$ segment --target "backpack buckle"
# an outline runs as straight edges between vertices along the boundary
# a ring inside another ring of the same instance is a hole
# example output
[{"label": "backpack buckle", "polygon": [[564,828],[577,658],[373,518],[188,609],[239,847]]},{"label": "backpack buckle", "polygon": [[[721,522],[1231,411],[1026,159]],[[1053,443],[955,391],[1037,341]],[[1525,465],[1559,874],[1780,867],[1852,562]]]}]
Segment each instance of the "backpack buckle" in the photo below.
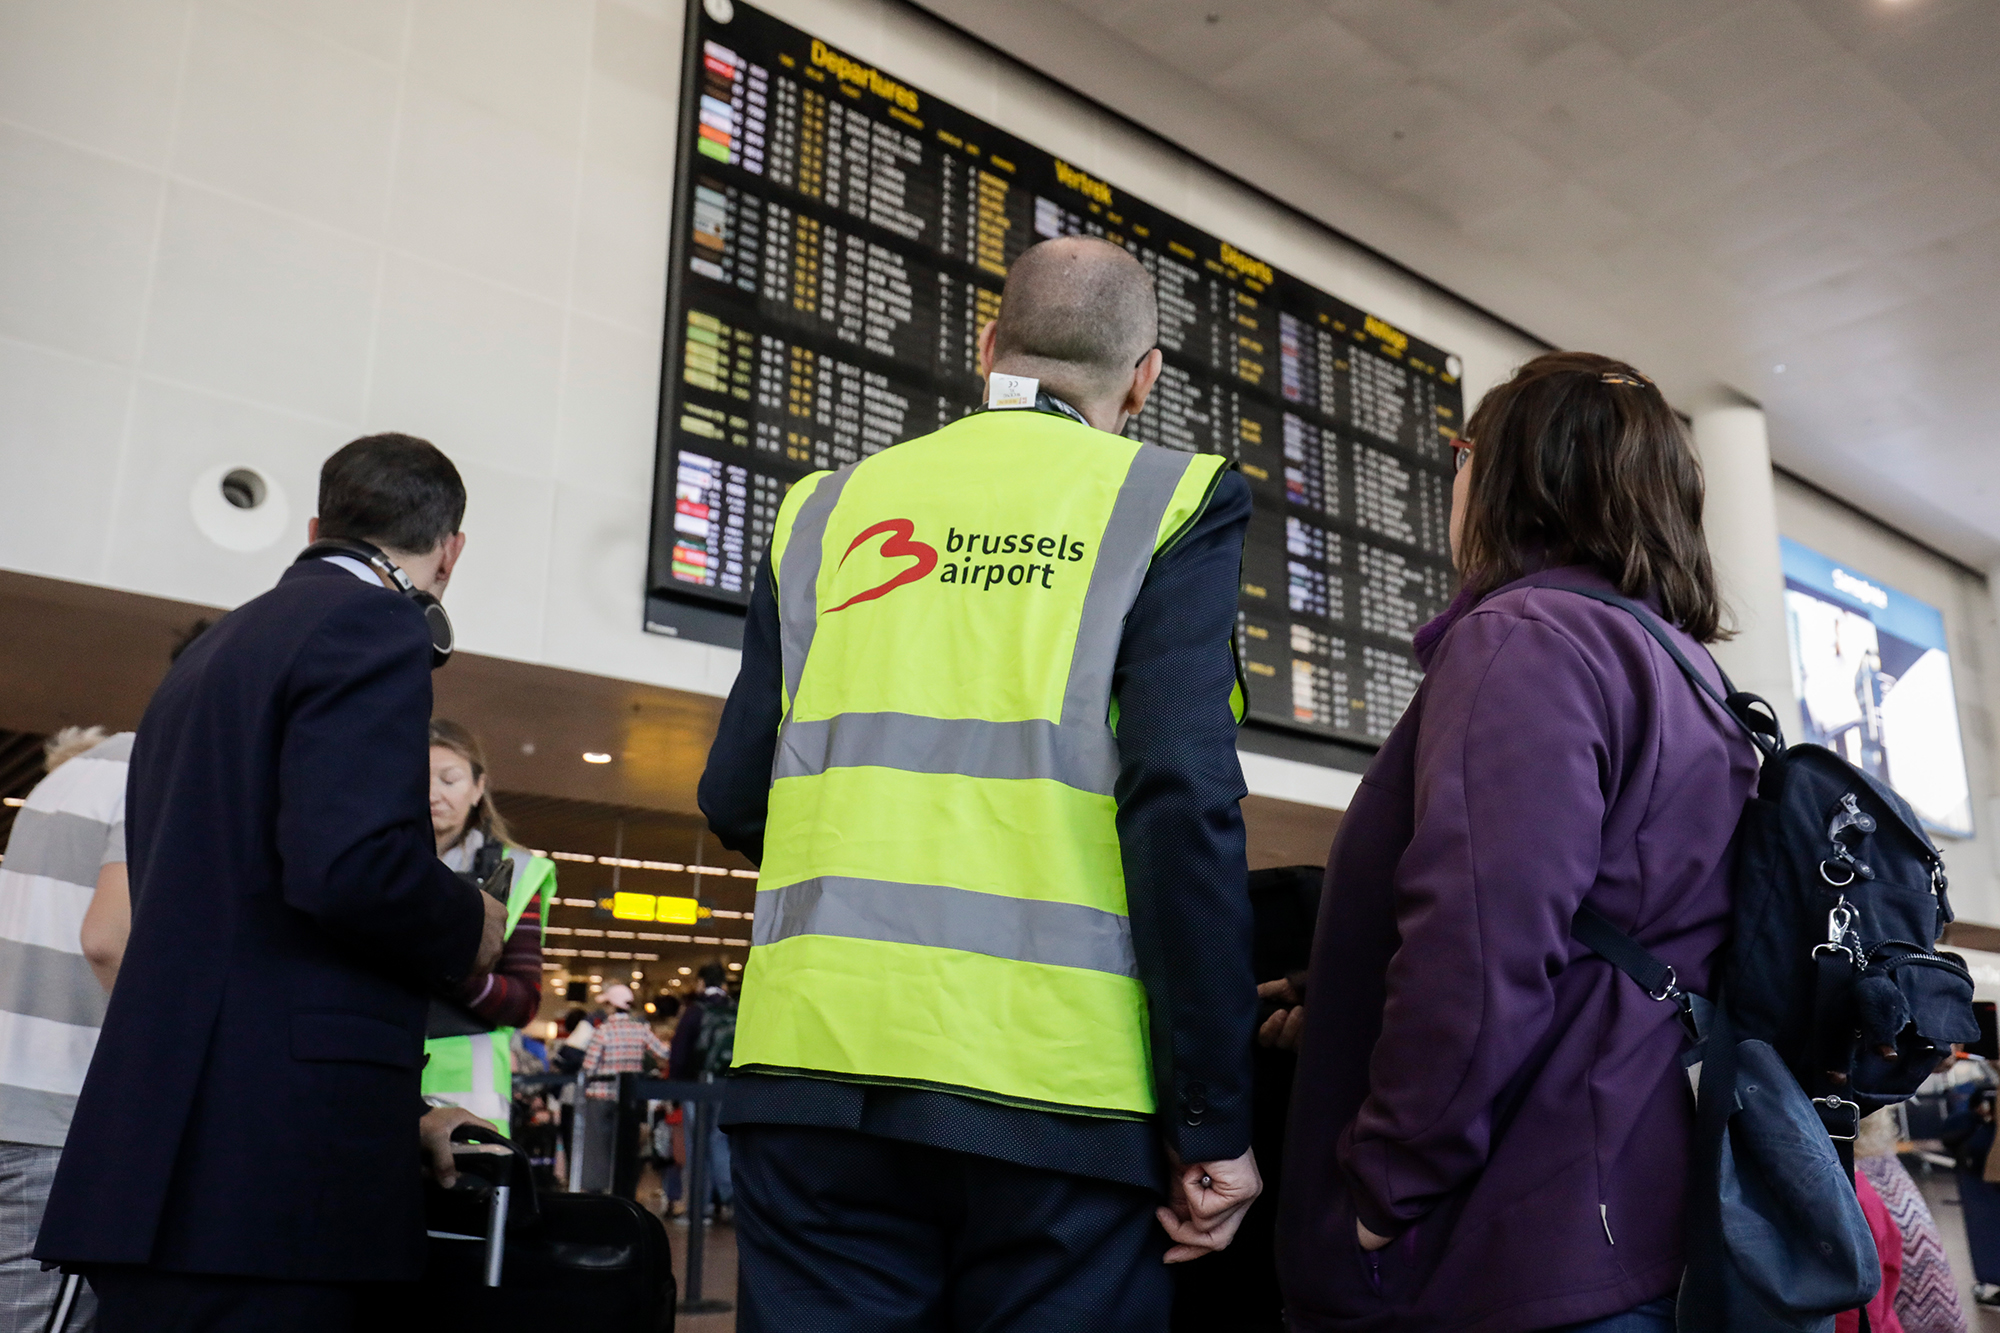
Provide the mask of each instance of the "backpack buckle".
[{"label": "backpack buckle", "polygon": [[1656,990],[1648,992],[1648,998],[1654,1001],[1665,1001],[1676,1000],[1681,993],[1677,983],[1677,973],[1671,965],[1667,965],[1667,977],[1663,984]]},{"label": "backpack buckle", "polygon": [[1835,1095],[1811,1099],[1830,1138],[1838,1141],[1851,1142],[1857,1139],[1860,1119],[1860,1109],[1857,1103]]},{"label": "backpack buckle", "polygon": [[1851,929],[1854,911],[1843,895],[1828,916],[1827,941],[1814,947],[1812,956],[1817,957],[1829,953],[1847,953],[1851,961],[1859,961],[1855,950],[1847,945],[1846,941]]}]

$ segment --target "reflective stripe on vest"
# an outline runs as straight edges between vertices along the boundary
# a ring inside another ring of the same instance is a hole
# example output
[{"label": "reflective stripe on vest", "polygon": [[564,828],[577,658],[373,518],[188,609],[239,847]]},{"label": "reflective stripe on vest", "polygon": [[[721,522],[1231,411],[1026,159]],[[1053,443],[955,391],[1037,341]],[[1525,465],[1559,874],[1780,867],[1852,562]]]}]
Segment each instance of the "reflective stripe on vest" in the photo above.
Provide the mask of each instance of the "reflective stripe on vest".
[{"label": "reflective stripe on vest", "polygon": [[[1044,414],[996,413],[971,418],[838,471],[806,479],[782,508],[773,541],[784,672],[784,717],[773,768],[772,802],[734,1065],[899,1085],[938,1086],[992,1099],[1096,1114],[1143,1115],[1154,1109],[1145,1010],[1126,911],[1113,793],[1119,767],[1111,687],[1123,625],[1155,554],[1197,515],[1225,463],[1137,444]],[[1003,527],[1007,565],[974,563],[1001,538],[958,527]],[[1024,567],[1028,578],[1012,590],[990,572],[975,590],[966,573]],[[857,576],[846,568],[855,552],[876,563]]]},{"label": "reflective stripe on vest", "polygon": [[427,1062],[424,1069],[422,1095],[436,1103],[464,1107],[492,1123],[502,1133],[510,1132],[511,1108],[511,1041],[515,1028],[496,1028],[491,1032],[427,1040],[426,1045]]}]

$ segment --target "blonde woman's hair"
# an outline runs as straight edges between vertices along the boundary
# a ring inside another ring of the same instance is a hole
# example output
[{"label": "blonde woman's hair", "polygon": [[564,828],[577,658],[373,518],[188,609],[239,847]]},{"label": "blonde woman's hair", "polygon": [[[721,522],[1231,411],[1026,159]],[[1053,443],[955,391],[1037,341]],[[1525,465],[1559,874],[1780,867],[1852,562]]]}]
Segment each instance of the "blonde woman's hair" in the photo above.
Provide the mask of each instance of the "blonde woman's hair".
[{"label": "blonde woman's hair", "polygon": [[44,747],[45,772],[52,773],[69,760],[86,752],[108,739],[110,733],[103,726],[69,726],[61,729],[46,741]]},{"label": "blonde woman's hair", "polygon": [[[484,779],[488,772],[483,748],[474,734],[461,725],[447,719],[433,718],[429,728],[429,745],[446,748],[457,754],[469,764],[475,780]],[[490,788],[468,814],[468,828],[478,828],[489,841],[506,844],[510,839],[510,830],[505,820],[498,811]]]}]

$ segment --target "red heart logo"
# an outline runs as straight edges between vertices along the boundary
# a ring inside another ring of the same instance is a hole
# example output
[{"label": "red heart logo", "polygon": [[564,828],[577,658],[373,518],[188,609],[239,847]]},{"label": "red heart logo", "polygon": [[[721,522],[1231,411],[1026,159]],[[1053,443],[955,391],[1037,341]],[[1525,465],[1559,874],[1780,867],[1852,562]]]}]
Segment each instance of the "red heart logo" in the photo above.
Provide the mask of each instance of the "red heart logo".
[{"label": "red heart logo", "polygon": [[862,602],[878,598],[897,587],[922,578],[933,570],[938,562],[938,554],[933,546],[913,540],[914,522],[907,519],[889,519],[871,526],[858,535],[843,554],[841,566],[854,551],[870,538],[883,533],[893,534],[881,545],[881,555],[890,558],[910,557],[916,562],[885,582],[852,597],[823,614],[830,614]]}]

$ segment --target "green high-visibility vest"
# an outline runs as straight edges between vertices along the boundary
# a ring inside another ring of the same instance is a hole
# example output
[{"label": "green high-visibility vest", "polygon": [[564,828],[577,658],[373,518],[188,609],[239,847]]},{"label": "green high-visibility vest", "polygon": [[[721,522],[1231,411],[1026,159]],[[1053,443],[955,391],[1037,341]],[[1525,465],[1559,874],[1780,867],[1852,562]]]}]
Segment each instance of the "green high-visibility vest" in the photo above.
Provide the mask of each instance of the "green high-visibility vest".
[{"label": "green high-visibility vest", "polygon": [[1200,513],[1226,462],[1132,442],[1047,412],[985,411],[839,470],[803,478],[781,504],[771,548],[781,624],[785,710],[773,773],[750,951],[735,1036],[733,1069],[953,1090],[993,1101],[1105,1116],[1141,1117],[1154,1111],[1146,1001],[1135,963],[1116,825],[1113,672],[1124,621],[1151,563]]},{"label": "green high-visibility vest", "polygon": [[[422,1095],[470,1109],[506,1133],[509,1127],[511,1100],[511,1040],[516,1028],[498,1027],[489,1032],[426,1039]],[[540,897],[542,929],[545,933],[556,882],[554,862],[510,845],[504,851],[515,867],[506,916],[505,936],[510,937],[529,903]]]}]

